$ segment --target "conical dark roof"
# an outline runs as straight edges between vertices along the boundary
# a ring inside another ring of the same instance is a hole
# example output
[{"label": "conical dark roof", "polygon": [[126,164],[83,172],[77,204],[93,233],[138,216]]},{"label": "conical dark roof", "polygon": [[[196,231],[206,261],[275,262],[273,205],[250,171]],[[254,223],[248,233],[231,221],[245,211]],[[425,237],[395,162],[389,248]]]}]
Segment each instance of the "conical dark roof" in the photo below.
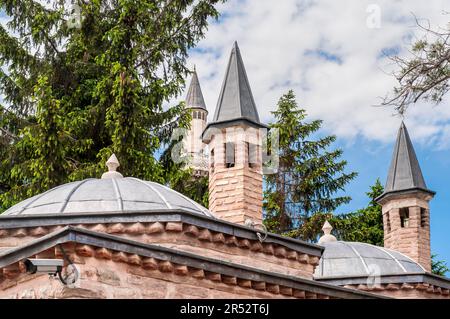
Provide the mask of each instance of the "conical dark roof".
[{"label": "conical dark roof", "polygon": [[186,98],[186,106],[190,108],[200,108],[206,110],[206,107],[201,89],[196,70],[194,68],[194,70],[191,81]]},{"label": "conical dark roof", "polygon": [[259,117],[254,99],[251,90],[242,58],[237,42],[235,42],[232,49],[225,76],[222,86],[219,98],[213,118],[213,122],[221,122],[241,119],[245,119],[255,123],[260,123]]},{"label": "conical dark roof", "polygon": [[380,198],[385,196],[386,194],[403,192],[415,190],[420,190],[434,194],[434,192],[428,190],[415,152],[405,124],[402,122],[398,132],[397,138],[385,187],[384,194]]}]

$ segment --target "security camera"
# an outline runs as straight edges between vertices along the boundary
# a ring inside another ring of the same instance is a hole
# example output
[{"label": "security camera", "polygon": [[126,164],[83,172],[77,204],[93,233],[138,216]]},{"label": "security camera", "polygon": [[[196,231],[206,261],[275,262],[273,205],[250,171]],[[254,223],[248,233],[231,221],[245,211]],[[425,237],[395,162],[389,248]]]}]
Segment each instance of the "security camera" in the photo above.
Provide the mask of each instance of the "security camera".
[{"label": "security camera", "polygon": [[27,259],[24,261],[26,268],[27,272],[32,273],[30,274],[41,273],[55,274],[60,273],[64,265],[64,261],[61,259]]}]

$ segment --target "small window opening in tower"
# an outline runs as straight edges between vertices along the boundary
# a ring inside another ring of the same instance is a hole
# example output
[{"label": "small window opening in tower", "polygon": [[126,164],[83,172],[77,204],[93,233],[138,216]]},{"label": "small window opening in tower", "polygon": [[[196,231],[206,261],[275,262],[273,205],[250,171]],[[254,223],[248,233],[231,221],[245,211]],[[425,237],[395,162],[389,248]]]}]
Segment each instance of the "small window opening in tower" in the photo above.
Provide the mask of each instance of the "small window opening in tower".
[{"label": "small window opening in tower", "polygon": [[228,168],[234,167],[235,165],[235,147],[234,143],[230,142],[226,143],[225,144],[225,166]]},{"label": "small window opening in tower", "polygon": [[401,208],[400,211],[400,218],[401,226],[402,228],[409,227],[409,208]]},{"label": "small window opening in tower", "polygon": [[420,209],[420,223],[421,227],[425,227],[427,223],[427,209],[426,209],[422,207]]},{"label": "small window opening in tower", "polygon": [[391,228],[390,219],[389,212],[387,213],[386,214],[386,231],[388,234],[391,230]]},{"label": "small window opening in tower", "polygon": [[247,150],[248,162],[248,166],[251,168],[255,167],[256,163],[257,163],[256,158],[256,145],[251,143],[246,142]]},{"label": "small window opening in tower", "polygon": [[215,160],[214,153],[214,149],[211,149],[210,156],[210,166],[211,172],[214,172]]}]

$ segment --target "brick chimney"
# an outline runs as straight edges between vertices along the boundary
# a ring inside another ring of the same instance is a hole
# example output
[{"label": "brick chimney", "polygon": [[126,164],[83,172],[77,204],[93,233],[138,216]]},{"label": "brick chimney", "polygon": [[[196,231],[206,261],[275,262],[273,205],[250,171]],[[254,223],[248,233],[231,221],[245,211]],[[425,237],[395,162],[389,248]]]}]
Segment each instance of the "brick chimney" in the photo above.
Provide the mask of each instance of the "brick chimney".
[{"label": "brick chimney", "polygon": [[224,80],[212,123],[208,124],[203,134],[203,141],[209,145],[209,208],[217,217],[234,223],[243,224],[249,219],[256,223],[262,223],[262,202],[263,198],[262,187],[262,130],[267,127],[260,123],[259,117],[244,66],[238,45],[235,41],[231,52]]},{"label": "brick chimney", "polygon": [[414,149],[405,125],[403,121],[399,129],[384,193],[376,199],[382,206],[383,221],[384,227],[384,247],[400,252],[409,257],[418,263],[428,271],[431,272],[430,233],[430,217],[429,202],[433,197],[435,193],[427,189]]}]

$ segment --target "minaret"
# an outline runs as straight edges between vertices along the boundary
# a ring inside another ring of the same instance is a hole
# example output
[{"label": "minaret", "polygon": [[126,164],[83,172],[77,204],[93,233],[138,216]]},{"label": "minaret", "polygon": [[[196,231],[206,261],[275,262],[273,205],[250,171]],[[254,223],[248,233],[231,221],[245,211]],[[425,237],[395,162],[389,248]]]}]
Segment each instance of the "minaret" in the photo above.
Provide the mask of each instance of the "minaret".
[{"label": "minaret", "polygon": [[206,126],[207,118],[208,113],[206,107],[200,86],[196,70],[195,66],[190,85],[186,98],[186,106],[191,112],[192,119],[190,128],[185,140],[185,146],[190,160],[188,165],[193,168],[194,175],[198,176],[207,175],[208,173],[208,166],[207,157],[204,153],[205,148],[205,144],[202,142],[201,135]]},{"label": "minaret", "polygon": [[376,199],[382,207],[384,230],[384,247],[399,251],[417,262],[428,271],[431,271],[430,238],[430,217],[429,202],[433,197],[435,193],[427,188],[411,141],[405,124],[402,122],[399,129],[385,188],[384,193]]},{"label": "minaret", "polygon": [[203,134],[203,141],[209,145],[209,209],[219,218],[235,223],[244,224],[247,219],[251,219],[255,223],[262,223],[262,137],[260,129],[267,127],[260,123],[259,117],[237,42],[235,42],[232,49],[214,116],[213,122],[208,124]]}]

